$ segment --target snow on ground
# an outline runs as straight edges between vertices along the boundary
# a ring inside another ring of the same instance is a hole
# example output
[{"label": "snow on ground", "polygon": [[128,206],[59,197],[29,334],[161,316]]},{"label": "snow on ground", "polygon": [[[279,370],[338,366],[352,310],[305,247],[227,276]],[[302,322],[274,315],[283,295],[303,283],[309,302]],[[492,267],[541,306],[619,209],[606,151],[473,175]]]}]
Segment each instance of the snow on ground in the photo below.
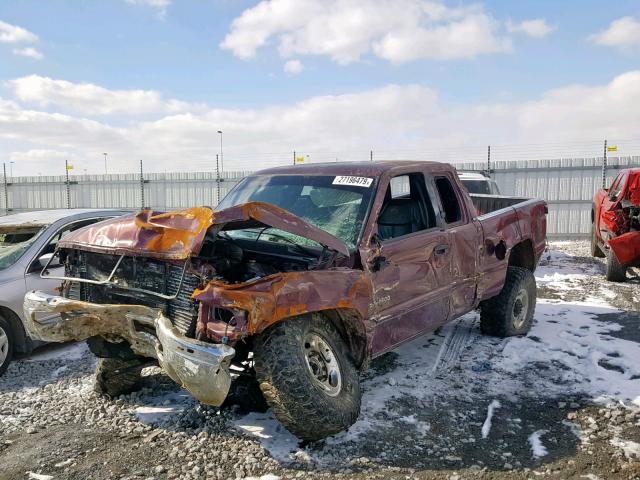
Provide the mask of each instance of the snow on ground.
[{"label": "snow on ground", "polygon": [[541,438],[546,433],[546,430],[538,430],[531,434],[528,439],[529,443],[531,446],[532,454],[534,458],[540,458],[548,454],[547,450],[543,444]]}]

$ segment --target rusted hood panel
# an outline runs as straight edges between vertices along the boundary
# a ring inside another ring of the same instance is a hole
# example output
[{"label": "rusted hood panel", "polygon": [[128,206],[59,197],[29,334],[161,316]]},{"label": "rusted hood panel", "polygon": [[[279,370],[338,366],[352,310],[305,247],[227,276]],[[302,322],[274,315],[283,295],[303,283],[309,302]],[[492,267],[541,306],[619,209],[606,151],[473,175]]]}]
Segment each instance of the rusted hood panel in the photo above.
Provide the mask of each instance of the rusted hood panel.
[{"label": "rusted hood panel", "polygon": [[168,212],[158,212],[150,210],[144,210],[134,215],[114,219],[98,223],[72,233],[59,242],[61,248],[74,248],[118,255],[146,256],[178,260],[187,258],[193,253],[197,253],[201,247],[207,230],[213,223],[213,211],[207,207],[197,207],[184,210]]},{"label": "rusted hood panel", "polygon": [[348,257],[350,249],[339,239],[285,210],[267,203],[251,202],[216,212],[207,207],[199,207],[169,212],[158,212],[150,210],[144,210],[132,216],[120,217],[93,225],[69,234],[58,245],[63,248],[73,248],[117,255],[129,255],[178,260],[182,260],[199,253],[207,231],[213,225],[228,229],[235,227],[242,228],[252,224],[266,225],[313,240]]}]

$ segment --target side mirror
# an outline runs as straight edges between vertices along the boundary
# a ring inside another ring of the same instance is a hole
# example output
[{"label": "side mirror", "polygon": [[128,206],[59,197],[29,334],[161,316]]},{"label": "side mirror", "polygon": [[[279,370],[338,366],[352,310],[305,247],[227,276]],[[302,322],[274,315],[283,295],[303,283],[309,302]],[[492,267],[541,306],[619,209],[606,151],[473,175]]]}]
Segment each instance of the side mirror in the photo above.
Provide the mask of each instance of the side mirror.
[{"label": "side mirror", "polygon": [[[47,253],[42,255],[37,259],[41,268],[43,268],[51,261],[54,256],[54,253]],[[52,267],[57,267],[61,266],[59,260],[54,259],[49,266]]]}]

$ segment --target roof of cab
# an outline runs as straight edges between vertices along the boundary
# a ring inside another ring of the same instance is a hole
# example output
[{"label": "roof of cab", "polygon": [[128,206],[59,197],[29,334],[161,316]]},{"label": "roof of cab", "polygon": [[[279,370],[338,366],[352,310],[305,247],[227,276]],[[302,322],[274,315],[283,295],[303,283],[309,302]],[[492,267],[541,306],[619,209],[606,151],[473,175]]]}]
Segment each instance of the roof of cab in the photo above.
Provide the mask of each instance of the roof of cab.
[{"label": "roof of cab", "polygon": [[430,170],[442,169],[443,166],[449,169],[454,169],[449,164],[437,162],[421,161],[376,161],[374,162],[338,162],[316,163],[270,168],[256,172],[256,175],[271,175],[282,174],[289,175],[293,174],[300,175],[339,175],[362,176],[379,176],[384,172],[403,169],[410,167],[424,169],[425,167]]},{"label": "roof of cab", "polygon": [[81,216],[85,214],[110,215],[114,214],[119,215],[129,212],[123,209],[57,209],[55,210],[44,210],[18,213],[0,217],[0,226],[26,225],[41,226],[48,226],[63,218]]}]

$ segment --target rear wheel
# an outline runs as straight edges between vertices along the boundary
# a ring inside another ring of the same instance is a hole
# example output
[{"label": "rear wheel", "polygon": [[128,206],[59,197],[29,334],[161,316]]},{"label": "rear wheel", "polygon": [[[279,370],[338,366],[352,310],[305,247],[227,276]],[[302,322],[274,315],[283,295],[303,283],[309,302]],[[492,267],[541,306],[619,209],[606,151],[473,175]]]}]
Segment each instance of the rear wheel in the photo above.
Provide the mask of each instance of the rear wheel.
[{"label": "rear wheel", "polygon": [[315,441],[345,430],[355,422],[359,414],[361,398],[358,371],[343,339],[330,321],[322,316],[313,314],[291,319],[273,326],[256,339],[255,351],[255,371],[261,389],[267,402],[280,422],[295,435],[304,440]]},{"label": "rear wheel", "polygon": [[591,255],[598,258],[604,258],[605,256],[600,246],[595,227],[595,221],[591,228],[591,243],[590,247]]},{"label": "rear wheel", "polygon": [[613,250],[610,247],[607,252],[606,279],[613,282],[624,282],[626,279],[626,273],[627,267],[621,265],[616,256]]},{"label": "rear wheel", "polygon": [[141,357],[134,359],[124,360],[117,358],[99,358],[96,370],[95,387],[95,391],[112,398],[121,395],[130,393],[138,388],[141,380],[141,370],[148,364],[147,360]]},{"label": "rear wheel", "polygon": [[6,371],[12,359],[14,349],[15,341],[11,327],[8,321],[4,318],[0,316],[0,377]]},{"label": "rear wheel", "polygon": [[501,337],[506,337],[520,335],[526,335],[532,326],[536,300],[536,286],[534,274],[528,269],[520,267],[508,267],[504,286],[499,295],[481,303],[481,331],[486,334]]}]

